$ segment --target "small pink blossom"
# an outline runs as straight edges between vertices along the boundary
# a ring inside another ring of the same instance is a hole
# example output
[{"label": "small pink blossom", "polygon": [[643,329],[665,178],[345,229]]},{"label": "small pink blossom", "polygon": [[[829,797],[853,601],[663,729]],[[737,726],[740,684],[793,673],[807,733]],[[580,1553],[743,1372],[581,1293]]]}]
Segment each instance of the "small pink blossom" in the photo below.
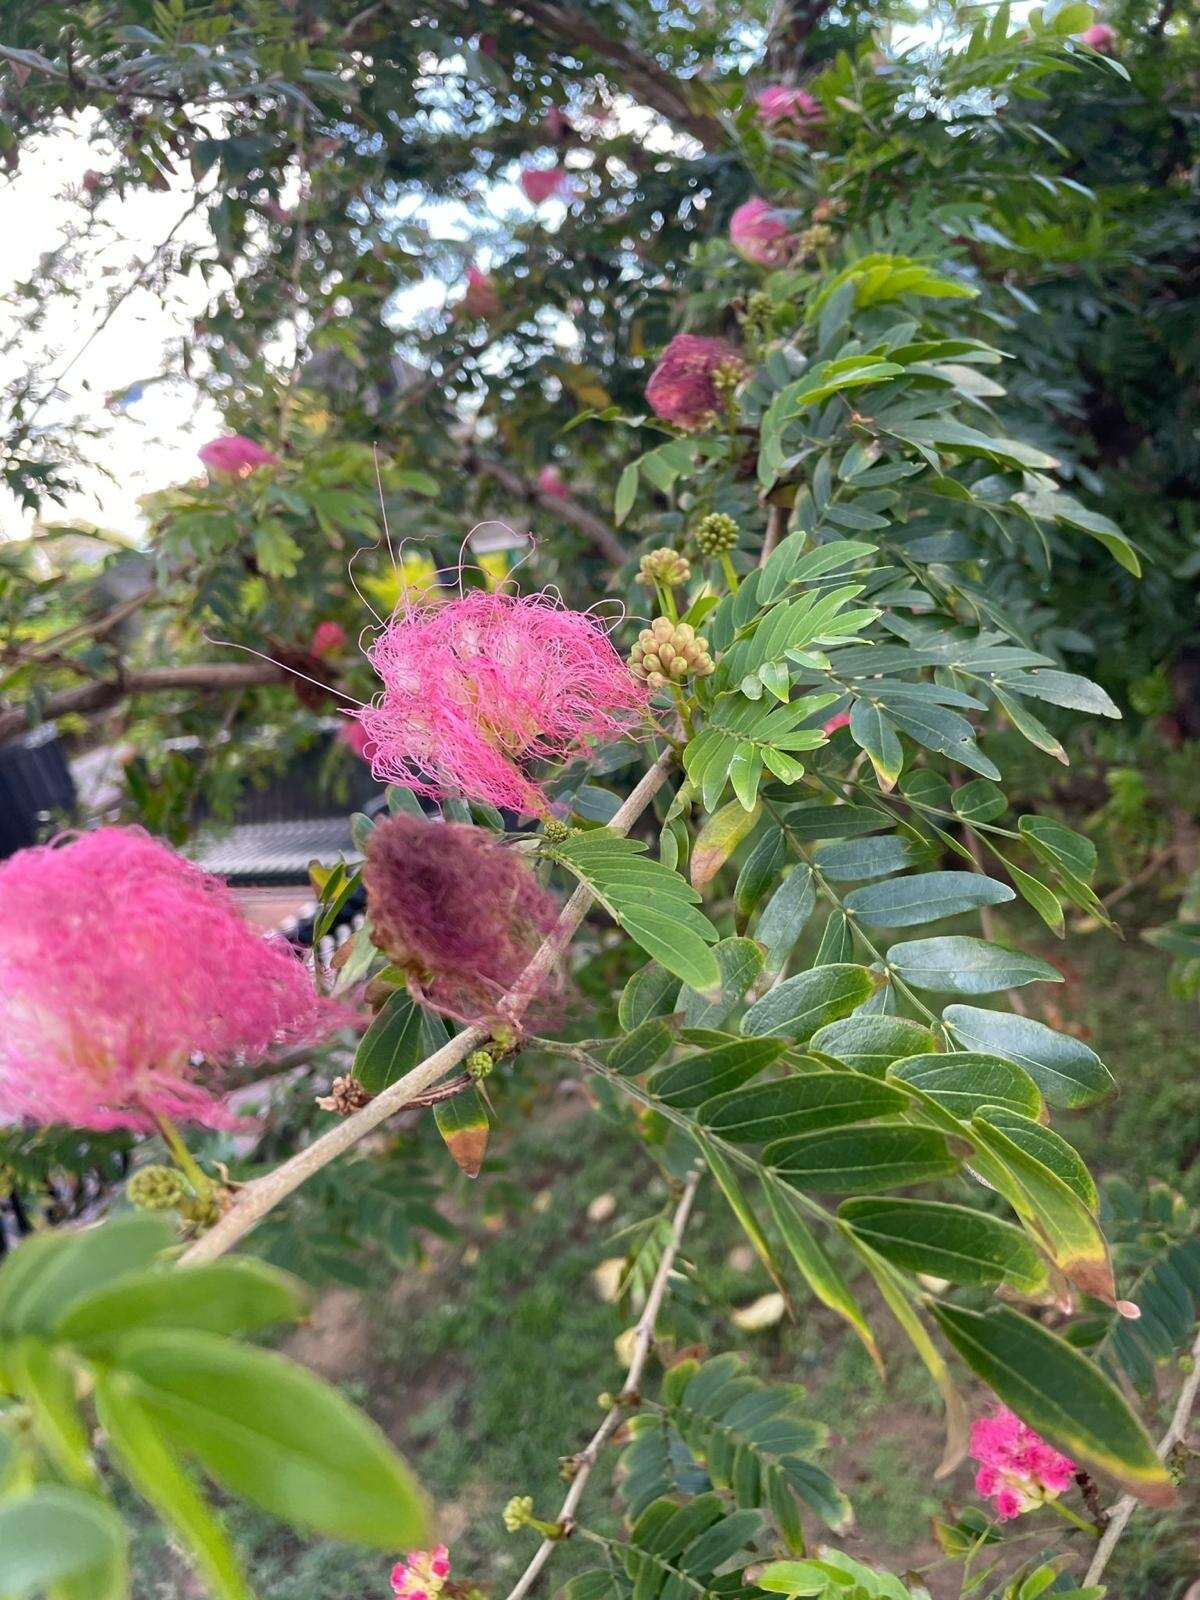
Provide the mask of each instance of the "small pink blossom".
[{"label": "small pink blossom", "polygon": [[94,169],[87,169],[82,176],[82,187],[87,194],[95,194],[104,184],[104,174]]},{"label": "small pink blossom", "polygon": [[377,780],[406,785],[417,792],[442,797],[460,794],[521,812],[547,813],[548,802],[526,770],[532,762],[564,759],[582,750],[589,738],[609,738],[627,729],[646,705],[646,691],[618,655],[599,620],[567,608],[547,594],[520,597],[504,592],[470,591],[442,606],[406,598],[367,654],[384,687],[373,704],[354,712],[372,746],[372,771]]},{"label": "small pink blossom", "polygon": [[451,1570],[447,1547],[439,1544],[431,1551],[411,1551],[404,1560],[396,1563],[391,1572],[391,1583],[396,1600],[435,1600],[442,1591]]},{"label": "small pink blossom", "polygon": [[264,938],[243,918],[226,885],[137,828],[104,827],[65,843],[22,850],[0,865],[0,992],[4,997],[4,1025],[0,1032],[0,1118],[101,1129],[151,1130],[159,1114],[216,1128],[237,1126],[237,1120],[219,1098],[221,1069],[235,1062],[261,1060],[277,1043],[315,1040],[349,1019],[347,1010],[317,996],[307,968],[283,940]]},{"label": "small pink blossom", "polygon": [[803,89],[778,84],[766,87],[755,96],[759,122],[770,129],[786,124],[790,124],[801,134],[819,125],[824,119],[824,108],[813,96]]},{"label": "small pink blossom", "polygon": [[1097,22],[1076,36],[1079,41],[1100,53],[1114,54],[1118,36],[1114,28],[1107,23]]},{"label": "small pink blossom", "polygon": [[574,126],[566,112],[562,108],[555,106],[546,112],[541,121],[541,127],[548,139],[554,142],[562,142],[574,134]]},{"label": "small pink blossom", "polygon": [[1056,1497],[1069,1487],[1077,1468],[1074,1462],[1050,1445],[1002,1404],[991,1415],[978,1418],[971,1427],[970,1454],[979,1464],[975,1479],[975,1490],[983,1497],[992,1498],[999,1520],[1009,1520]]},{"label": "small pink blossom", "polygon": [[570,200],[572,192],[571,182],[566,172],[559,166],[547,168],[523,166],[519,176],[519,183],[527,199],[535,206],[552,199]]},{"label": "small pink blossom", "polygon": [[569,496],[569,488],[561,473],[552,465],[546,465],[541,468],[537,476],[537,488],[541,494],[556,498],[561,498]]},{"label": "small pink blossom", "polygon": [[372,741],[360,723],[352,717],[347,717],[338,729],[338,740],[360,758],[366,760],[371,759],[368,753],[372,746]]},{"label": "small pink blossom", "polygon": [[758,265],[776,267],[786,264],[794,248],[794,239],[788,224],[773,205],[763,198],[755,197],[734,210],[730,220],[730,240],[736,252],[746,260]]},{"label": "small pink blossom", "polygon": [[724,402],[714,382],[714,375],[723,368],[744,376],[747,369],[739,351],[724,339],[680,333],[672,338],[650,378],[646,390],[646,400],[656,415],[688,431],[710,427],[724,409]]},{"label": "small pink blossom", "polygon": [[310,645],[310,654],[321,658],[336,653],[344,647],[347,641],[347,635],[341,624],[333,620],[322,620],[314,629]]},{"label": "small pink blossom", "polygon": [[246,436],[238,433],[214,439],[202,447],[198,453],[200,460],[210,471],[244,477],[263,466],[277,463],[279,458],[272,452]]},{"label": "small pink blossom", "polygon": [[484,319],[494,317],[500,309],[500,300],[493,278],[486,272],[475,266],[469,266],[466,272],[466,287],[459,304],[460,311],[471,318]]},{"label": "small pink blossom", "polygon": [[823,731],[828,737],[841,728],[848,726],[850,722],[850,716],[848,712],[842,711],[831,716],[823,725]]}]

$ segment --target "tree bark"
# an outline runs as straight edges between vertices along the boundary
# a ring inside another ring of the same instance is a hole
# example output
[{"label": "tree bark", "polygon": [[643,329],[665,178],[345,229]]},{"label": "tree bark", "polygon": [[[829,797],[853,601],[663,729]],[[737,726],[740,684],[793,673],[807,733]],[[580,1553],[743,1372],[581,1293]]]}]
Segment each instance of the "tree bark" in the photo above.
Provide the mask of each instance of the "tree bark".
[{"label": "tree bark", "polygon": [[[51,695],[39,708],[41,721],[72,713],[93,713],[107,709],[132,694],[162,692],[178,689],[221,692],[288,681],[288,675],[283,668],[268,662],[258,663],[199,663],[187,666],[144,669],[76,686]],[[24,709],[17,707],[0,708],[0,743],[19,734],[33,724]]]}]

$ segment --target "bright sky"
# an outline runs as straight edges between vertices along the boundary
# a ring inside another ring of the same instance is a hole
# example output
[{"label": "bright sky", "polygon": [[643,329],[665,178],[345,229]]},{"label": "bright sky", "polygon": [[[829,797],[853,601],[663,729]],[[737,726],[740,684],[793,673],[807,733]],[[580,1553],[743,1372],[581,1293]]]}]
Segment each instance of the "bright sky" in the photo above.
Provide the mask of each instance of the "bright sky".
[{"label": "bright sky", "polygon": [[[47,512],[48,521],[82,519],[130,536],[141,530],[138,496],[197,473],[196,449],[219,429],[216,413],[187,383],[155,384],[126,413],[105,410],[105,396],[162,374],[164,348],[183,333],[206,302],[207,292],[197,274],[187,279],[172,274],[163,295],[152,281],[129,296],[104,328],[99,327],[113,297],[131,282],[191,204],[190,184],[162,193],[139,190],[124,198],[101,198],[95,207],[100,227],[96,242],[85,245],[88,264],[78,301],[65,296],[49,300],[45,325],[12,351],[5,350],[14,334],[13,308],[3,300],[13,285],[35,273],[41,255],[61,245],[67,220],[78,213],[84,172],[103,165],[102,155],[81,130],[57,133],[24,153],[20,170],[0,190],[0,375],[23,371],[32,353],[48,381],[63,374],[41,417],[44,424],[76,420],[101,435],[88,446],[97,465],[81,473],[81,488],[59,513]],[[20,538],[32,530],[34,519],[11,501],[0,498],[0,538]]]}]

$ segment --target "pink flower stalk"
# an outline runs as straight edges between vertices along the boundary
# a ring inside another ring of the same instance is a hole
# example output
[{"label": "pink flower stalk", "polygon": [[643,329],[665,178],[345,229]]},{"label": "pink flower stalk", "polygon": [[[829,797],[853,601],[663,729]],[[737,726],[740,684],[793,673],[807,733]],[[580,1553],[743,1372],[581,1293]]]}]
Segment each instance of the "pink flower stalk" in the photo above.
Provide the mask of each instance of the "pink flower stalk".
[{"label": "pink flower stalk", "polygon": [[974,1487],[981,1496],[992,1498],[999,1520],[1009,1520],[1054,1498],[1068,1488],[1077,1469],[1074,1462],[1051,1446],[1003,1404],[990,1416],[978,1418],[971,1427],[970,1454],[979,1464]]},{"label": "pink flower stalk", "polygon": [[391,1583],[396,1600],[435,1600],[443,1589],[450,1572],[450,1563],[446,1545],[438,1545],[431,1551],[411,1551],[405,1559],[396,1563],[391,1572]]},{"label": "pink flower stalk", "polygon": [[202,447],[198,453],[200,460],[210,471],[244,477],[260,467],[277,463],[279,459],[274,453],[244,435],[233,434],[214,439]]},{"label": "pink flower stalk", "polygon": [[537,205],[551,199],[569,200],[572,192],[570,180],[566,172],[560,167],[543,168],[523,166],[519,178],[520,185],[527,199],[533,204]]},{"label": "pink flower stalk", "polygon": [[730,220],[730,240],[734,250],[746,260],[758,265],[776,267],[786,263],[794,247],[794,239],[788,224],[771,202],[756,196],[734,210]]},{"label": "pink flower stalk", "polygon": [[333,620],[323,620],[315,627],[310,644],[310,653],[320,658],[339,652],[347,643],[347,635],[341,624]]},{"label": "pink flower stalk", "polygon": [[541,127],[547,138],[554,142],[562,142],[574,134],[574,126],[566,112],[562,108],[555,106],[546,112],[541,121]]},{"label": "pink flower stalk", "polygon": [[844,711],[833,715],[824,723],[822,730],[828,737],[841,728],[850,725],[850,714]]},{"label": "pink flower stalk", "polygon": [[656,415],[688,431],[698,430],[711,425],[725,408],[713,377],[721,369],[743,377],[748,369],[735,346],[722,339],[681,333],[669,342],[647,385],[646,400]]},{"label": "pink flower stalk", "polygon": [[210,1085],[221,1068],[233,1062],[261,1060],[276,1043],[317,1039],[348,1019],[347,1010],[316,995],[306,967],[285,942],[263,937],[243,918],[226,886],[137,828],[107,827],[81,835],[66,844],[25,849],[0,865],[0,992],[4,997],[4,1025],[0,1032],[0,1117],[92,1128],[150,1130],[160,1115],[219,1128],[239,1125]]},{"label": "pink flower stalk", "polygon": [[372,705],[353,712],[373,745],[372,772],[378,780],[406,785],[418,792],[442,797],[460,794],[521,812],[547,814],[548,801],[524,770],[530,762],[563,759],[583,749],[588,738],[609,738],[624,730],[646,706],[646,691],[615,651],[603,626],[592,616],[569,610],[546,594],[522,597],[503,592],[472,591],[441,607],[406,598],[367,654],[384,687]]},{"label": "pink flower stalk", "polygon": [[490,275],[476,266],[469,266],[466,272],[466,287],[458,306],[466,316],[477,319],[492,318],[500,309],[500,300],[494,281]]},{"label": "pink flower stalk", "polygon": [[504,846],[484,829],[398,814],[381,821],[370,834],[363,871],[374,941],[406,972],[429,1006],[468,1024],[501,1020],[500,999],[516,982],[557,917],[558,905],[536,878],[525,857]]},{"label": "pink flower stalk", "polygon": [[1114,54],[1118,35],[1114,28],[1104,22],[1097,22],[1076,36],[1080,42],[1101,53]]},{"label": "pink flower stalk", "polygon": [[561,473],[552,465],[546,465],[540,469],[536,480],[538,489],[541,494],[557,498],[567,497],[569,493],[569,488]]},{"label": "pink flower stalk", "polygon": [[769,129],[790,123],[801,134],[819,125],[824,119],[824,109],[814,97],[803,89],[778,84],[766,87],[756,95],[758,120]]}]

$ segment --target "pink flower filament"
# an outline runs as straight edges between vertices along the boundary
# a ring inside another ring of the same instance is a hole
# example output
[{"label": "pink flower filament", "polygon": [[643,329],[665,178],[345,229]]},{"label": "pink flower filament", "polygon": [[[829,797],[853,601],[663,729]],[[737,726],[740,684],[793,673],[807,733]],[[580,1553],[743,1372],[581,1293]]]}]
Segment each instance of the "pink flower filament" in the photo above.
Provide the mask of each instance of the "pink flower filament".
[{"label": "pink flower filament", "polygon": [[804,132],[819,125],[824,119],[824,110],[820,103],[805,90],[780,84],[766,87],[756,95],[757,117],[765,127],[772,128],[791,123],[796,131]]}]

